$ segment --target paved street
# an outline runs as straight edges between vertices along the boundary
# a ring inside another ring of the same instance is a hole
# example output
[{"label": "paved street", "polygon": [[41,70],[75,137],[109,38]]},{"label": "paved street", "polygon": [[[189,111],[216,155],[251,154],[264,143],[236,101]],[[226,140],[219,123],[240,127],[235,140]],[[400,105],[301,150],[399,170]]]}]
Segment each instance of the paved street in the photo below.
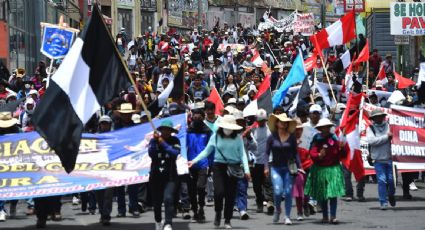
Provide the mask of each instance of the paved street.
[{"label": "paved street", "polygon": [[[256,214],[252,195],[249,201],[251,219],[247,221],[242,221],[235,218],[232,222],[234,229],[259,229],[263,230],[286,229],[342,229],[346,230],[355,229],[425,229],[425,184],[421,183],[416,183],[420,190],[412,192],[415,200],[409,201],[403,201],[401,197],[401,189],[400,184],[397,189],[398,200],[397,207],[384,211],[379,210],[378,205],[376,184],[367,184],[365,195],[367,199],[366,203],[338,201],[338,219],[341,221],[339,226],[323,225],[320,223],[321,215],[320,213],[310,217],[302,222],[294,221],[293,226],[287,226],[280,224],[274,226],[271,222],[271,217],[264,214]],[[108,227],[104,227],[97,223],[99,216],[83,213],[68,201],[62,206],[62,212],[64,220],[60,222],[48,222],[47,229],[63,230],[72,229],[106,229],[145,230],[154,229],[153,212],[151,211],[142,214],[140,218],[129,217],[120,219],[112,218],[112,226]],[[24,202],[20,202],[17,218],[0,224],[0,230],[19,229],[35,229],[35,217],[26,217],[24,213],[26,208]],[[214,215],[213,208],[210,207],[206,209],[207,213],[207,223],[203,224],[194,224],[180,218],[176,218],[174,228],[179,230],[198,229],[214,229],[212,222]],[[293,207],[292,217],[294,218],[296,213],[296,208]],[[114,217],[116,213],[116,208],[114,205]],[[238,217],[236,211],[234,216]]]}]

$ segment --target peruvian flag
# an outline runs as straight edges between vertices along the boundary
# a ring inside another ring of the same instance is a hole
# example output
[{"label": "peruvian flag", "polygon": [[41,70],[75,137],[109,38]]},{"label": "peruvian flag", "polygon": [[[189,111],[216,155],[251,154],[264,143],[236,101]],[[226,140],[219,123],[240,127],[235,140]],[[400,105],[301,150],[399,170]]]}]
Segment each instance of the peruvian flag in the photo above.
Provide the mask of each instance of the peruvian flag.
[{"label": "peruvian flag", "polygon": [[399,89],[403,89],[416,84],[417,83],[412,80],[407,78],[406,78],[402,76],[395,71],[394,70],[394,74],[396,81],[397,79],[398,85],[397,84],[398,88]]},{"label": "peruvian flag", "polygon": [[310,37],[313,42],[312,37],[314,37],[321,49],[323,49],[338,45],[342,45],[357,37],[356,36],[355,27],[355,12],[349,12],[327,28],[321,30],[316,34]]},{"label": "peruvian flag", "polygon": [[317,68],[317,54],[316,49],[313,53],[313,55],[305,60],[304,61],[304,65],[307,72],[312,70],[313,68]]},{"label": "peruvian flag", "polygon": [[[352,76],[352,63],[351,63],[348,68],[346,72],[345,79],[342,80],[342,86],[341,91],[344,93],[349,92],[354,82],[353,83]],[[348,88],[348,92],[347,90]]]},{"label": "peruvian flag", "polygon": [[[360,149],[360,141],[359,120],[359,116],[360,112],[359,108],[364,94],[360,94],[356,95],[350,94],[347,105],[342,118],[341,123],[338,129],[339,133],[340,139],[346,141],[345,150],[349,153],[346,158],[340,160],[347,169],[353,173],[358,182],[365,174],[362,157],[362,152]],[[351,115],[349,111],[355,111]]]},{"label": "peruvian flag", "polygon": [[251,62],[256,66],[261,66],[261,69],[265,75],[270,74],[271,72],[271,71],[267,65],[261,57],[257,49],[254,49],[252,50],[253,56],[251,59]]},{"label": "peruvian flag", "polygon": [[215,104],[215,114],[217,115],[221,115],[224,108],[224,104],[216,88],[214,87],[213,87],[210,94],[209,98],[206,100]]},{"label": "peruvian flag", "polygon": [[388,83],[388,79],[387,79],[385,71],[383,66],[381,66],[380,70],[377,76],[377,80],[381,80],[381,81],[383,85],[387,83]]},{"label": "peruvian flag", "polygon": [[355,62],[356,66],[357,65],[362,62],[367,62],[369,59],[369,49],[368,40],[366,40],[366,43],[364,47],[360,53],[359,56]]}]

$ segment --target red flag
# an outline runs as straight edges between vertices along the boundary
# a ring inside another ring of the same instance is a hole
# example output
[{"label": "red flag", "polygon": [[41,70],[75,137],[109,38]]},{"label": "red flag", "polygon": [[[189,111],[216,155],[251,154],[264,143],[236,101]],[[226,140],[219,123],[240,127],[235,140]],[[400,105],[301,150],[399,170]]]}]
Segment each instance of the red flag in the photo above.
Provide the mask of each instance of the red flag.
[{"label": "red flag", "polygon": [[320,56],[321,60],[324,60],[323,55],[322,48],[319,43],[317,39],[316,35],[312,35],[311,37],[310,35],[310,39],[315,49],[315,53],[316,51],[319,56]]},{"label": "red flag", "polygon": [[323,49],[338,45],[342,45],[349,42],[356,37],[355,26],[355,12],[349,12],[337,21],[331,25],[324,29],[320,30],[317,34],[312,36],[316,38],[316,43]]},{"label": "red flag", "polygon": [[369,49],[368,40],[367,40],[365,45],[361,52],[360,52],[359,56],[355,62],[356,65],[362,62],[367,62],[369,59]]},{"label": "red flag", "polygon": [[206,100],[215,104],[215,114],[217,115],[221,115],[222,111],[224,108],[224,104],[216,88],[212,88],[209,98]]},{"label": "red flag", "polygon": [[271,75],[266,75],[266,76],[260,86],[257,93],[254,98],[255,99],[257,99],[269,89],[270,89],[271,77]]},{"label": "red flag", "polygon": [[385,70],[383,66],[381,66],[380,70],[377,76],[377,80],[380,80],[382,84],[386,84],[388,81],[388,80],[386,76]]},{"label": "red flag", "polygon": [[403,89],[416,84],[416,82],[415,82],[410,79],[404,77],[399,74],[395,71],[394,72],[395,79],[398,81],[398,89]]}]

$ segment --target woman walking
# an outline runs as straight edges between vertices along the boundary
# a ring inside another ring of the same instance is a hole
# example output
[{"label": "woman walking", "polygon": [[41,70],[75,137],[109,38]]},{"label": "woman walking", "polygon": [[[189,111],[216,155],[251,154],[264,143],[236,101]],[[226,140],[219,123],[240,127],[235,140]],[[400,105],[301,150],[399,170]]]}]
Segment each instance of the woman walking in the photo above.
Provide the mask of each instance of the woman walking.
[{"label": "woman walking", "polygon": [[[340,142],[335,134],[331,132],[331,128],[335,125],[328,119],[323,117],[318,123],[315,128],[320,132],[314,136],[311,144],[310,153],[312,159],[314,163],[310,170],[305,189],[305,194],[317,199],[321,204],[323,215],[322,223],[339,224],[336,218],[337,204],[337,198],[345,195],[344,178],[342,168],[340,164],[340,158],[345,154],[344,143]],[[330,214],[330,220],[329,217],[328,204],[329,202]]]},{"label": "woman walking", "polygon": [[250,179],[248,161],[245,153],[243,140],[239,132],[243,127],[237,125],[234,115],[226,115],[217,122],[218,129],[216,133],[212,135],[205,149],[194,159],[188,163],[190,168],[192,166],[215,151],[213,170],[214,196],[215,211],[216,213],[214,224],[218,228],[220,225],[224,201],[224,225],[225,229],[231,229],[232,227],[230,221],[233,216],[233,209],[235,200],[237,181],[244,176],[248,179]]},{"label": "woman walking", "polygon": [[162,230],[162,218],[161,211],[162,203],[164,203],[165,211],[165,215],[164,230],[172,230],[172,219],[174,212],[174,196],[173,196],[176,185],[177,175],[176,159],[180,153],[180,142],[178,138],[172,135],[172,133],[179,133],[173,126],[173,122],[167,119],[161,122],[161,124],[158,128],[158,131],[162,134],[155,133],[153,138],[150,142],[148,152],[152,160],[149,183],[151,187],[151,191],[155,191],[152,195],[156,225],[156,230]]},{"label": "woman walking", "polygon": [[279,115],[272,114],[269,120],[268,125],[272,134],[268,138],[266,146],[266,153],[268,156],[272,154],[271,169],[266,163],[264,172],[267,177],[271,171],[271,173],[274,195],[274,203],[276,210],[273,217],[273,223],[278,223],[281,212],[281,205],[282,195],[285,195],[285,218],[284,223],[291,226],[292,222],[290,216],[292,205],[292,193],[293,175],[297,173],[297,169],[301,168],[297,152],[297,142],[294,133],[296,126],[296,122],[284,113]]}]

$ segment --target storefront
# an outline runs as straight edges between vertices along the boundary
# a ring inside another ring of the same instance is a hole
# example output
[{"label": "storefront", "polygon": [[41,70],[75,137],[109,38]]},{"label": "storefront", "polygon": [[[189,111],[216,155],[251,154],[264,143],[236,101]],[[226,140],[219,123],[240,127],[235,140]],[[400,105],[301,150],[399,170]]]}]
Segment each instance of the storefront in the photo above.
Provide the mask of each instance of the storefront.
[{"label": "storefront", "polygon": [[157,1],[155,0],[140,0],[140,6],[141,22],[140,20],[141,32],[143,33],[147,32],[149,26],[151,27],[153,32],[155,29],[155,14],[157,10]]},{"label": "storefront", "polygon": [[116,12],[116,17],[112,19],[115,20],[116,24],[115,25],[115,34],[117,34],[123,27],[128,37],[131,38],[134,36],[135,30],[135,13],[134,8],[135,10],[135,4],[134,0],[117,0],[116,2],[115,0]]}]

